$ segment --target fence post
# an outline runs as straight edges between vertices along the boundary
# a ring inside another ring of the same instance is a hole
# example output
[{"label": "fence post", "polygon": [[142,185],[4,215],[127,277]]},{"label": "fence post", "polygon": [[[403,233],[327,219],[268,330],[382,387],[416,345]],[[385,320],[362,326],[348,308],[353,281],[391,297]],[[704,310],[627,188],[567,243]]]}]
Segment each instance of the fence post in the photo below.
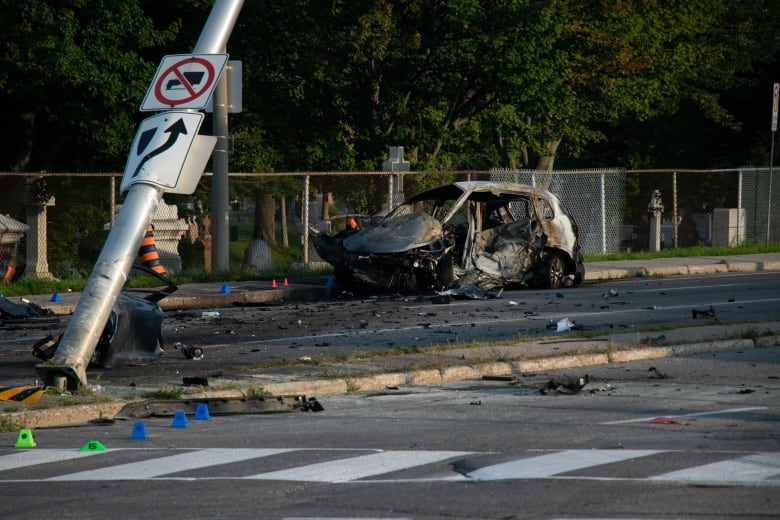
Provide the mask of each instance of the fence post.
[{"label": "fence post", "polygon": [[601,215],[601,226],[602,248],[602,254],[607,253],[606,246],[606,209],[605,178],[605,174],[603,171],[600,176],[600,193]]},{"label": "fence post", "polygon": [[737,223],[738,243],[742,243],[744,239],[742,235],[742,226],[745,225],[746,227],[746,223],[742,222],[742,211],[741,213],[742,205],[742,198],[743,178],[743,174],[742,169],[738,169],[738,179],[737,210]]},{"label": "fence post", "polygon": [[675,249],[679,247],[678,240],[678,220],[677,183],[677,173],[676,170],[673,174],[673,246]]},{"label": "fence post", "polygon": [[388,182],[387,186],[388,190],[387,196],[388,204],[387,202],[388,208],[388,213],[393,206],[393,200],[394,180],[393,175],[391,172],[388,176]]},{"label": "fence post", "polygon": [[116,177],[112,175],[109,177],[110,181],[110,214],[109,219],[110,223],[110,227],[113,227],[116,217]]},{"label": "fence post", "polygon": [[302,243],[303,253],[303,263],[305,268],[309,269],[309,207],[310,185],[310,175],[304,175],[304,182],[302,200],[302,219],[304,228],[302,237],[303,245]]}]

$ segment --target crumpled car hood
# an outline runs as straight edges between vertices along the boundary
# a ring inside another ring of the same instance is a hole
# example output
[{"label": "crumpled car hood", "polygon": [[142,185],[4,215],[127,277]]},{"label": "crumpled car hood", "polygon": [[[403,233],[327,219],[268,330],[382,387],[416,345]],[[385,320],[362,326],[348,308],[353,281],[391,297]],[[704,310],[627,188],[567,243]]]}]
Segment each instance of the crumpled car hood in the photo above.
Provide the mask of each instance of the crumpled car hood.
[{"label": "crumpled car hood", "polygon": [[442,224],[437,220],[425,212],[415,212],[389,219],[378,224],[364,229],[344,239],[343,245],[346,250],[353,253],[399,253],[430,244],[443,236]]}]

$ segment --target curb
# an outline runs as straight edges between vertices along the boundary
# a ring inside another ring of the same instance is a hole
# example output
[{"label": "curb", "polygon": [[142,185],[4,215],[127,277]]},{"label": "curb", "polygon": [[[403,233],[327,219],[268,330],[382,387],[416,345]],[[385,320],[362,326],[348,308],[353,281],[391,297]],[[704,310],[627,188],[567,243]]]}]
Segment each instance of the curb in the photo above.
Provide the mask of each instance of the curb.
[{"label": "curb", "polygon": [[[262,387],[273,396],[296,395],[317,396],[381,391],[404,386],[425,386],[472,379],[480,379],[486,376],[507,376],[517,373],[532,373],[575,368],[733,350],[742,350],[780,345],[780,336],[766,336],[754,339],[742,339],[711,341],[670,346],[646,347],[619,350],[609,353],[556,356],[536,359],[452,366],[439,369],[428,369],[404,372],[392,372],[363,377],[270,383]],[[47,428],[82,425],[101,420],[115,420],[128,401],[113,402],[52,408],[0,414],[3,423],[21,428]],[[192,400],[218,397],[239,399],[246,397],[242,390],[230,391],[205,392],[188,396]]]}]

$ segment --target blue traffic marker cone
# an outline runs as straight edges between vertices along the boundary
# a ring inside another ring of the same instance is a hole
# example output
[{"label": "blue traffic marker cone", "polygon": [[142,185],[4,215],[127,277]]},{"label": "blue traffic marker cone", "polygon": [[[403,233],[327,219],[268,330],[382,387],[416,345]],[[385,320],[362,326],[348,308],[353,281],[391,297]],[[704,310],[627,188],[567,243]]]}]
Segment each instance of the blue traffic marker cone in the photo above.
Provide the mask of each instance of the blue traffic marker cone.
[{"label": "blue traffic marker cone", "polygon": [[61,298],[58,292],[54,292],[50,300],[51,302],[60,303],[62,302]]},{"label": "blue traffic marker cone", "polygon": [[334,287],[335,285],[335,281],[333,277],[328,277],[326,284],[327,287]]},{"label": "blue traffic marker cone", "polygon": [[219,293],[222,294],[230,294],[230,289],[227,283],[223,283],[220,289]]},{"label": "blue traffic marker cone", "polygon": [[186,416],[184,411],[176,411],[170,428],[187,428],[188,426]]},{"label": "blue traffic marker cone", "polygon": [[207,405],[206,403],[199,403],[196,408],[195,413],[193,417],[194,420],[203,420],[207,421],[210,420],[210,416]]},{"label": "blue traffic marker cone", "polygon": [[135,422],[133,426],[132,432],[130,438],[134,440],[146,440],[149,438],[146,430],[144,422]]}]

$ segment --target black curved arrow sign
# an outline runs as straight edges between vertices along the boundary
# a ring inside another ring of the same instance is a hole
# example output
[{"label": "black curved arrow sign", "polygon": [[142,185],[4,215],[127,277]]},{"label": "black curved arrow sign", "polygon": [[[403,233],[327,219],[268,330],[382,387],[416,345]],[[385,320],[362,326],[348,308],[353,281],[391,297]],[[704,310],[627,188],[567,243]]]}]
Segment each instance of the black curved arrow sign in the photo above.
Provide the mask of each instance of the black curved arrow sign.
[{"label": "black curved arrow sign", "polygon": [[[141,160],[133,173],[132,178],[136,177],[145,163],[154,157],[161,154],[167,150],[174,146],[179,136],[187,134],[187,129],[182,117],[180,118],[170,125],[164,132],[169,133],[168,139],[162,145],[146,154]],[[139,139],[138,150],[138,154],[148,145],[157,129],[151,129],[142,133]]]}]

